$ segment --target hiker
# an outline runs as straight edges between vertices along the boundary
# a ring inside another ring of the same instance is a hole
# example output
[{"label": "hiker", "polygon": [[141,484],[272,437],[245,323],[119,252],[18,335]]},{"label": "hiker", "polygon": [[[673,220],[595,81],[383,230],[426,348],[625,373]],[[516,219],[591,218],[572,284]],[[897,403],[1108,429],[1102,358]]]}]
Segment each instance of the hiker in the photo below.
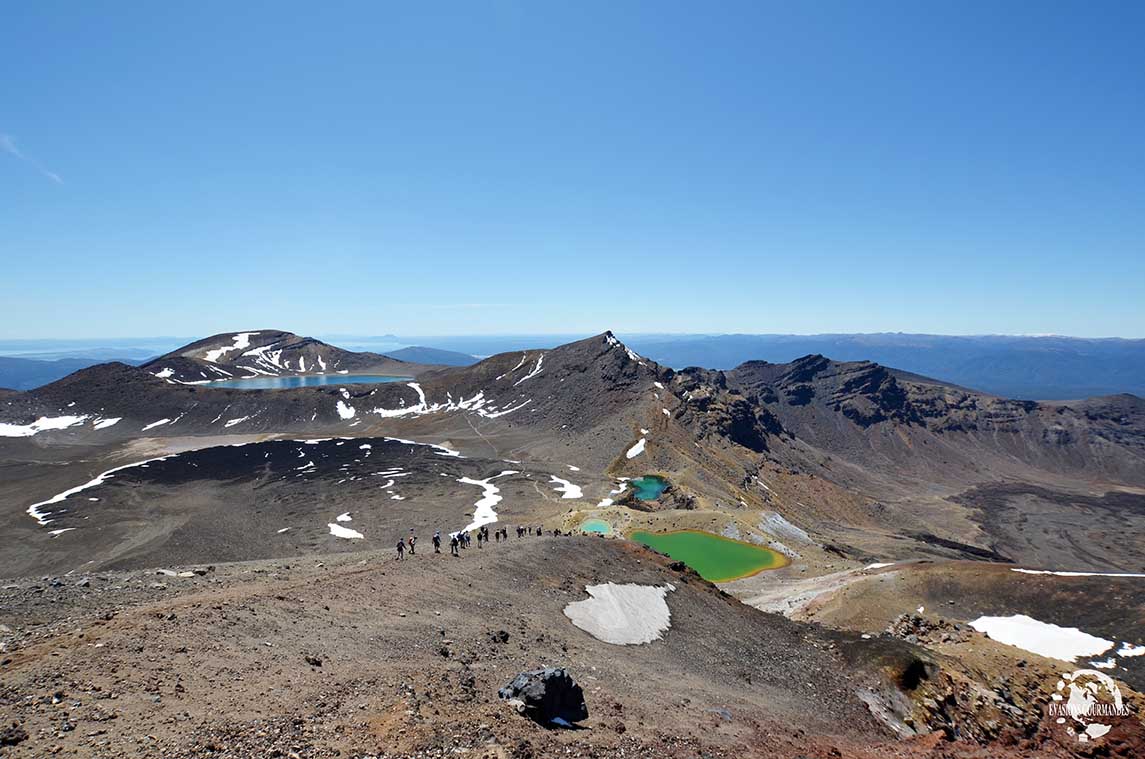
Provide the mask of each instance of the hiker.
[{"label": "hiker", "polygon": [[477,533],[477,539],[478,549],[482,548],[482,542],[484,538],[484,535],[483,531],[479,529]]},{"label": "hiker", "polygon": [[396,546],[397,552],[397,556],[398,560],[402,560],[404,558],[405,546],[405,540],[399,539]]},{"label": "hiker", "polygon": [[498,530],[494,532],[495,538],[495,542],[500,543],[501,539],[501,532],[502,531]]},{"label": "hiker", "polygon": [[411,556],[415,554],[416,545],[417,539],[416,535],[411,534],[408,539],[409,551]]},{"label": "hiker", "polygon": [[451,537],[450,546],[450,551],[452,556],[459,557],[459,541],[458,534],[454,533]]},{"label": "hiker", "polygon": [[441,539],[440,530],[436,530],[432,537],[432,542],[434,549],[434,554],[439,554],[441,546]]}]

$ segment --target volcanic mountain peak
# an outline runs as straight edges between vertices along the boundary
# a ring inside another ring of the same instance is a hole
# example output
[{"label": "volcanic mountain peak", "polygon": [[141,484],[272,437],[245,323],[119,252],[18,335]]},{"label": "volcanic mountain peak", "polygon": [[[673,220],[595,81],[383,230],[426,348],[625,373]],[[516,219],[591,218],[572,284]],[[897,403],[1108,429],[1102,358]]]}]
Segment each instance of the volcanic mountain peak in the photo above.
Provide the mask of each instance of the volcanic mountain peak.
[{"label": "volcanic mountain peak", "polygon": [[379,354],[347,351],[311,338],[280,330],[254,330],[218,334],[189,344],[145,364],[145,368],[159,378],[178,383],[202,383],[244,377],[361,372],[367,371],[414,375],[410,364]]},{"label": "volcanic mountain peak", "polygon": [[609,347],[622,349],[630,359],[639,363],[643,362],[643,358],[625,345],[613,334],[610,329],[598,337],[603,338]]}]

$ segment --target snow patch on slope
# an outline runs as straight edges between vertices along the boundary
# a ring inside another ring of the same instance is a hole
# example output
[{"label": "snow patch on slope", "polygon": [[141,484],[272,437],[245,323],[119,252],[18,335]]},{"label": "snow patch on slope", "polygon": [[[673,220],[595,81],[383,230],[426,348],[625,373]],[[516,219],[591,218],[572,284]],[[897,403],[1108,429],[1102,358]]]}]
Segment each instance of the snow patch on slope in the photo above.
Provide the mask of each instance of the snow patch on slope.
[{"label": "snow patch on slope", "polygon": [[332,536],[345,539],[363,539],[364,535],[357,531],[342,526],[336,523],[328,523],[329,531]]},{"label": "snow patch on slope", "polygon": [[233,335],[233,344],[209,350],[204,355],[204,359],[209,362],[214,363],[225,354],[237,350],[243,350],[249,347],[251,337],[258,334],[258,332],[244,332]]},{"label": "snow patch on slope", "polygon": [[467,532],[483,525],[497,521],[497,515],[493,507],[497,505],[502,499],[499,489],[491,482],[496,478],[520,473],[515,470],[504,470],[498,474],[481,480],[465,477],[457,479],[458,483],[480,486],[483,490],[482,497],[474,503],[474,510],[472,520],[461,532]]},{"label": "snow patch on slope", "polygon": [[1011,571],[1025,574],[1036,575],[1049,575],[1065,577],[1106,577],[1145,578],[1145,573],[1113,573],[1073,571],[1036,570],[1019,568],[1011,568]]},{"label": "snow patch on slope", "polygon": [[1072,662],[1079,657],[1090,657],[1099,655],[1111,648],[1115,642],[1088,634],[1076,628],[1066,628],[1034,619],[1026,615],[1019,614],[1007,616],[982,616],[969,624],[977,630],[986,634],[993,640],[1043,656]]},{"label": "snow patch on slope", "polygon": [[554,489],[562,493],[562,499],[578,499],[582,497],[582,488],[566,480],[559,478],[554,475],[550,475],[550,482],[559,485]]},{"label": "snow patch on slope", "polygon": [[0,423],[0,437],[29,437],[44,431],[65,429],[83,423],[89,416],[64,415],[57,417],[40,417],[30,424],[23,425]]},{"label": "snow patch on slope", "polygon": [[585,587],[590,599],[569,603],[563,611],[574,625],[601,641],[618,645],[634,645],[650,643],[661,638],[671,625],[671,614],[666,599],[668,593],[675,590],[674,585],[654,586],[631,584],[610,583]]}]

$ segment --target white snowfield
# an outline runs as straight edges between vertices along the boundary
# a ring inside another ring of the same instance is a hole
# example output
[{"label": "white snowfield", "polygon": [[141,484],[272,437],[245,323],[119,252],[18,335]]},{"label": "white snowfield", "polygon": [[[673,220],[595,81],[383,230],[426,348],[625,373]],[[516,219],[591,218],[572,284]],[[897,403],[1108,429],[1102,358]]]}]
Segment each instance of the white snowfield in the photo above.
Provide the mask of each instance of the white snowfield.
[{"label": "white snowfield", "polygon": [[477,528],[485,524],[497,522],[497,515],[493,507],[497,505],[502,499],[498,488],[491,482],[496,478],[520,473],[516,470],[504,470],[498,474],[482,480],[465,477],[457,479],[458,483],[480,486],[483,490],[482,497],[474,503],[474,510],[472,520],[461,532],[466,532]]},{"label": "white snowfield", "polygon": [[632,459],[644,453],[646,445],[646,438],[642,437],[638,442],[628,449],[625,456],[629,459]]},{"label": "white snowfield", "polygon": [[566,480],[551,475],[550,482],[559,485],[554,489],[562,493],[562,499],[580,499],[583,495],[582,488]]},{"label": "white snowfield", "polygon": [[100,419],[93,423],[93,430],[99,430],[113,426],[123,419],[121,417]]},{"label": "white snowfield", "polygon": [[250,346],[250,338],[255,335],[260,334],[257,332],[244,332],[233,335],[233,344],[228,346],[224,346],[206,351],[203,357],[208,362],[214,363],[225,354],[236,350],[244,350]]},{"label": "white snowfield", "polygon": [[364,538],[363,534],[352,529],[350,529],[336,523],[328,523],[330,534],[336,537],[346,539],[362,539]]},{"label": "white snowfield", "polygon": [[1011,568],[1011,571],[1024,574],[1037,575],[1049,575],[1065,577],[1080,577],[1145,578],[1145,573],[1109,573],[1097,572],[1075,571],[1038,570],[1018,568]]},{"label": "white snowfield", "polygon": [[57,417],[40,417],[30,424],[23,425],[0,423],[0,437],[29,437],[44,431],[65,429],[82,423],[90,417],[83,415],[79,416],[73,415],[66,415]]},{"label": "white snowfield", "polygon": [[977,630],[986,634],[993,640],[1043,656],[1072,662],[1081,657],[1095,657],[1112,648],[1115,642],[1083,632],[1076,628],[1066,628],[1034,619],[1026,615],[1018,614],[1007,616],[982,616],[969,624]]},{"label": "white snowfield", "polygon": [[354,407],[347,404],[342,400],[337,401],[336,409],[338,414],[341,419],[346,420],[353,418],[355,416],[356,412]]},{"label": "white snowfield", "polygon": [[563,612],[574,625],[601,641],[618,645],[634,645],[650,643],[661,638],[670,627],[671,615],[666,599],[668,593],[675,590],[674,585],[654,586],[634,584],[618,584],[610,582],[605,584],[585,586],[590,599],[568,603]]},{"label": "white snowfield", "polygon": [[411,406],[405,405],[404,399],[398,408],[390,409],[379,407],[373,408],[367,412],[386,418],[393,418],[456,411],[471,411],[485,418],[496,418],[516,411],[532,402],[531,398],[501,409],[485,396],[484,391],[480,391],[470,398],[454,401],[450,396],[445,403],[436,402],[430,405],[425,393],[418,382],[405,383],[418,394],[419,401]]}]

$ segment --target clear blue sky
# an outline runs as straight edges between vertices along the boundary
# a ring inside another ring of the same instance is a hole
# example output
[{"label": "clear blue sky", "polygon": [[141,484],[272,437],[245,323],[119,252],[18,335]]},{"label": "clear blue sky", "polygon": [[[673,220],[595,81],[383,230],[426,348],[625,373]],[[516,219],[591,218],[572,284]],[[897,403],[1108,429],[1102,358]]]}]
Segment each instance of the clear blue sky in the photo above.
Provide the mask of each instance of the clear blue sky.
[{"label": "clear blue sky", "polygon": [[188,335],[273,326],[304,333],[415,334],[627,331],[1043,333],[1145,337],[1145,2],[469,2],[461,3],[55,2],[26,0],[6,4],[0,31],[0,233],[0,337]]}]

